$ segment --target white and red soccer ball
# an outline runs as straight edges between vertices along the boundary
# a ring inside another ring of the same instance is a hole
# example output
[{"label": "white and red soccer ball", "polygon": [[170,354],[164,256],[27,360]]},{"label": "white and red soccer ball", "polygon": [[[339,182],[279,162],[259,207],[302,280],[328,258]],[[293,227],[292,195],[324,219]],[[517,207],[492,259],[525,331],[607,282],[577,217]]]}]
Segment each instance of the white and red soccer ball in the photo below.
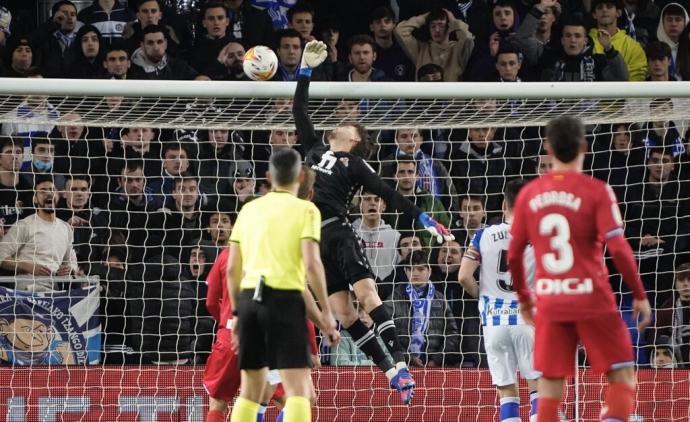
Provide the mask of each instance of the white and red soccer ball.
[{"label": "white and red soccer ball", "polygon": [[243,63],[243,69],[245,74],[252,80],[261,81],[270,80],[275,74],[278,68],[278,59],[275,53],[268,47],[259,45],[247,50],[244,56]]}]

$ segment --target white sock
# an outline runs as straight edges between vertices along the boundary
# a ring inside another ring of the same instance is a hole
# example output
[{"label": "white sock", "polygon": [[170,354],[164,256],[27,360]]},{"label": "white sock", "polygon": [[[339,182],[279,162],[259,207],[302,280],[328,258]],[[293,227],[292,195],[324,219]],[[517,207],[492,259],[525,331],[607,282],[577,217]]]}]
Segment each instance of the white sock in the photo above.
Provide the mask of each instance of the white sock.
[{"label": "white sock", "polygon": [[407,369],[407,366],[405,362],[397,362],[395,367],[397,371],[398,370],[403,369]]},{"label": "white sock", "polygon": [[389,381],[396,375],[397,375],[398,370],[394,367],[389,369],[385,372],[385,374]]}]

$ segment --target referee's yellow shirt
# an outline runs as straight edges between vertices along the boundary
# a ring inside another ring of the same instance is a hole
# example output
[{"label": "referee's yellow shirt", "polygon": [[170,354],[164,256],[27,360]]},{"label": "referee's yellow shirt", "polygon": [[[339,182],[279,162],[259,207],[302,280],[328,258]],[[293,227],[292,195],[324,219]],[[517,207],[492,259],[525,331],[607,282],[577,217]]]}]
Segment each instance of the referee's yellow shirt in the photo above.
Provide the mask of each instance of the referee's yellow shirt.
[{"label": "referee's yellow shirt", "polygon": [[320,241],[321,219],[320,212],[313,203],[298,198],[287,192],[281,191],[272,191],[262,197],[247,203],[242,207],[232,231],[230,241],[239,244],[242,259],[244,276],[240,284],[240,289],[254,289],[262,276],[265,278],[265,285],[274,289],[304,291],[306,274],[301,249],[301,240],[306,239]]}]

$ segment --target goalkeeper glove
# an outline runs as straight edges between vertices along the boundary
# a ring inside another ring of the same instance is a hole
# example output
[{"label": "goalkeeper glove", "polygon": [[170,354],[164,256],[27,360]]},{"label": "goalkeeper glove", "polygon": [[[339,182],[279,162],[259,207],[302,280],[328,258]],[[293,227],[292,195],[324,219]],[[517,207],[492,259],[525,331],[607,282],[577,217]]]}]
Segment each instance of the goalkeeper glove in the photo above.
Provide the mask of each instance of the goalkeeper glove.
[{"label": "goalkeeper glove", "polygon": [[325,43],[316,40],[312,40],[305,45],[302,56],[300,67],[299,74],[303,76],[311,76],[312,69],[318,66],[324,62],[328,54],[327,47]]},{"label": "goalkeeper glove", "polygon": [[445,226],[441,224],[436,221],[426,213],[421,213],[418,218],[419,221],[430,234],[435,237],[438,243],[442,243],[446,241],[454,240],[455,238]]}]

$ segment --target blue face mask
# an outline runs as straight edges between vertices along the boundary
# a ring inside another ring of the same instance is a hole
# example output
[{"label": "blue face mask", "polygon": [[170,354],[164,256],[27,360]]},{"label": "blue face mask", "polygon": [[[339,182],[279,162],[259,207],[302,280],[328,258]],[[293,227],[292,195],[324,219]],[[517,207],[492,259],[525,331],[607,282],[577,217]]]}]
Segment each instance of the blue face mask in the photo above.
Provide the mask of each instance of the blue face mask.
[{"label": "blue face mask", "polygon": [[39,160],[33,160],[33,167],[40,172],[47,172],[51,171],[53,166],[53,162],[52,160],[48,162],[43,161]]}]

